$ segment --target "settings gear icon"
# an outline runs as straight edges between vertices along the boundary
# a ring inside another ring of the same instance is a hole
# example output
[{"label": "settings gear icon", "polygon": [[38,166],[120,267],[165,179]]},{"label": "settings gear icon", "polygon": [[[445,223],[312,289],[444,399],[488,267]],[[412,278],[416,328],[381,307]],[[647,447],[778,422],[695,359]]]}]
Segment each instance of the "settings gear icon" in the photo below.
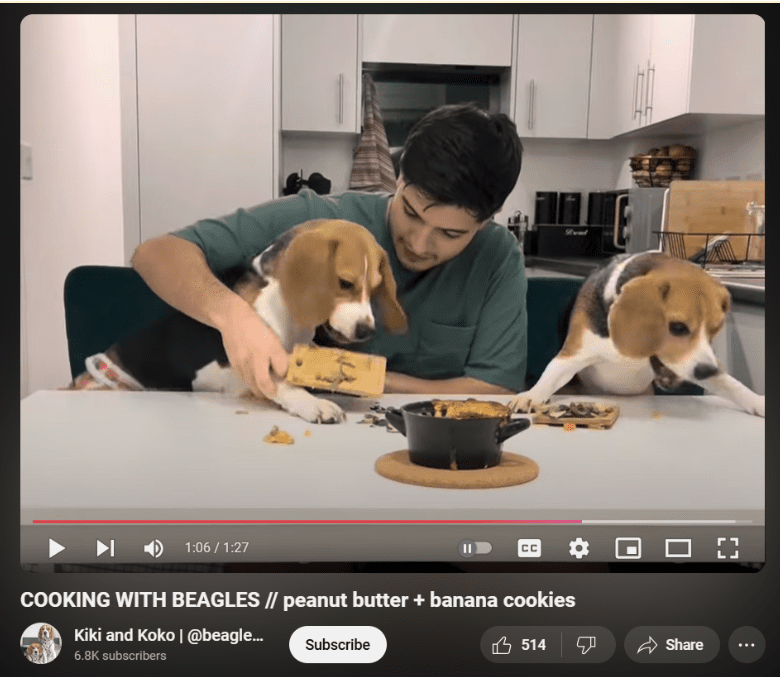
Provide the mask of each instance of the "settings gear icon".
[{"label": "settings gear icon", "polygon": [[570,549],[569,551],[570,555],[576,557],[578,560],[590,553],[588,549],[589,543],[585,541],[580,537],[575,540],[570,542]]}]

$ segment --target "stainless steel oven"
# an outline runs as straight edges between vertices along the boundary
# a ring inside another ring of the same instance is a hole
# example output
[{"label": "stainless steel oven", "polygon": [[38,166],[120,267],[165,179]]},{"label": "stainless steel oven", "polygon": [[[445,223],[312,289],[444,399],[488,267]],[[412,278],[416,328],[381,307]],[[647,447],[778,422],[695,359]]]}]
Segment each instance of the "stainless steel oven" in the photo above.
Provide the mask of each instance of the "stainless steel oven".
[{"label": "stainless steel oven", "polygon": [[[668,208],[669,188],[632,188],[617,198],[613,231],[613,245],[616,250],[634,253],[659,249],[659,237],[658,232],[662,230],[666,213]],[[625,225],[621,225],[621,215],[625,215]]]}]

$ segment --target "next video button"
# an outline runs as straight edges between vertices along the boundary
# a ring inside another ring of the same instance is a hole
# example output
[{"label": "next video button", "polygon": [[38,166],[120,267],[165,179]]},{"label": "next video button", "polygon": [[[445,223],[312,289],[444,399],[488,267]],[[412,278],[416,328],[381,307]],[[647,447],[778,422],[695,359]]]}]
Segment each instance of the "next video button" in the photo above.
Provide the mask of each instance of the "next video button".
[{"label": "next video button", "polygon": [[289,643],[290,652],[301,663],[374,663],[383,657],[387,647],[386,636],[374,626],[302,626],[292,634]]}]

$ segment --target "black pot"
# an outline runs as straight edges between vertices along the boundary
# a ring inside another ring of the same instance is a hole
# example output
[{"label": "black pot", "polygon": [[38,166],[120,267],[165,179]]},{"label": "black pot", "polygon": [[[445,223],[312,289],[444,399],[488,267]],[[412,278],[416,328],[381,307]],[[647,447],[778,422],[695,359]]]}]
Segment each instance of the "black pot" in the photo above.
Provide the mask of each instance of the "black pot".
[{"label": "black pot", "polygon": [[477,419],[455,419],[443,417],[434,417],[434,406],[430,400],[405,405],[400,409],[388,408],[385,415],[390,423],[407,437],[410,459],[413,463],[427,467],[449,469],[455,467],[460,470],[471,470],[497,466],[501,459],[502,445],[505,440],[530,427],[530,418],[506,419],[495,418]]}]

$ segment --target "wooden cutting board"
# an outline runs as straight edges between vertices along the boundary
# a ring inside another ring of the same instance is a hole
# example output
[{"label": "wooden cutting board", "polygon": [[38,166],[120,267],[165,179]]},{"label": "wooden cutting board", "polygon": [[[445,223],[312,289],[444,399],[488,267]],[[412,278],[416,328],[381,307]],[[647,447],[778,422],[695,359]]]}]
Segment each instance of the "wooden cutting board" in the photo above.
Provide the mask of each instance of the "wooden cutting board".
[{"label": "wooden cutting board", "polygon": [[[765,203],[765,181],[680,181],[670,183],[668,222],[665,230],[670,233],[678,232],[685,233],[684,239],[686,258],[689,258],[705,246],[706,240],[704,236],[693,237],[688,234],[705,233],[753,233],[751,222],[747,217],[746,207],[750,202]],[[734,255],[743,262],[748,254],[748,237],[740,236],[729,239]],[[763,260],[763,238],[750,238],[750,260]]]}]

